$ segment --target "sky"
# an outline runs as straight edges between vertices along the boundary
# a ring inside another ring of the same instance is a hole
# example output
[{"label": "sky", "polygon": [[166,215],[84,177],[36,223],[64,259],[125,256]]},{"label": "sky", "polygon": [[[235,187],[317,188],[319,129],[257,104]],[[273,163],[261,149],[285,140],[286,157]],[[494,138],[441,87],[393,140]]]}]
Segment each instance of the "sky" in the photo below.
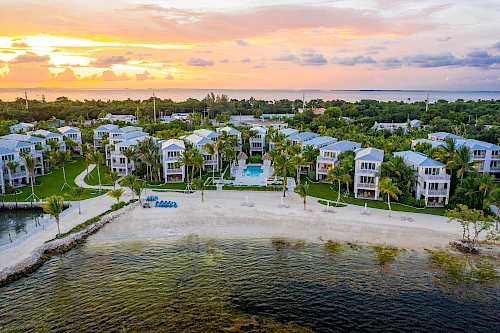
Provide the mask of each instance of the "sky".
[{"label": "sky", "polygon": [[171,0],[0,0],[0,88],[42,87],[49,88],[105,88],[156,89],[160,88],[247,89],[383,89],[500,90],[500,2],[496,0],[372,0],[333,1],[263,0],[236,1]]}]

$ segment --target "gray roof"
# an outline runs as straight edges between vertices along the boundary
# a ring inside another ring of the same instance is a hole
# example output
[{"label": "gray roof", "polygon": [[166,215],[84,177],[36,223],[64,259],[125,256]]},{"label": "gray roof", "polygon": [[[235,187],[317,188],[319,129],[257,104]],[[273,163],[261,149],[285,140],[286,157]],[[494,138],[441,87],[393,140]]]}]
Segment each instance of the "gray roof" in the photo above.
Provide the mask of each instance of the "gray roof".
[{"label": "gray roof", "polygon": [[374,161],[383,162],[384,156],[384,151],[380,149],[369,147],[371,148],[365,148],[356,150],[356,155],[355,160],[366,161]]},{"label": "gray roof", "polygon": [[456,139],[456,145],[459,146],[465,145],[466,146],[473,150],[500,150],[500,146],[490,143],[473,139],[468,139],[462,140],[458,139],[457,141]]},{"label": "gray roof", "polygon": [[0,155],[14,154],[19,152],[18,151],[14,149],[2,147],[0,147]]},{"label": "gray roof", "polygon": [[161,141],[160,144],[160,149],[169,151],[170,150],[174,151],[180,150],[184,151],[185,150],[185,146],[183,141],[182,140],[174,139],[168,139],[170,140]]},{"label": "gray roof", "polygon": [[34,131],[28,132],[29,135],[39,135],[44,137],[45,138],[61,138],[62,136],[62,134],[60,134],[52,132],[45,130],[38,130]]},{"label": "gray roof", "polygon": [[30,135],[20,134],[11,134],[0,137],[0,139],[11,140],[27,142],[32,143],[45,143],[46,139]]},{"label": "gray roof", "polygon": [[35,143],[30,143],[22,141],[12,140],[11,140],[0,138],[0,147],[11,148],[16,148],[20,149],[25,148],[32,148],[34,144]]},{"label": "gray roof", "polygon": [[302,142],[302,145],[305,146],[309,145],[319,147],[317,146],[327,145],[333,142],[335,142],[338,140],[335,138],[324,136],[319,136],[314,138],[313,138],[304,142]]},{"label": "gray roof", "polygon": [[279,133],[286,135],[284,136],[289,136],[293,134],[297,134],[299,131],[295,129],[289,128],[285,128],[280,130],[279,129]]},{"label": "gray roof", "polygon": [[75,127],[69,126],[66,126],[58,128],[58,131],[64,134],[76,134],[81,133],[80,129],[79,129]]},{"label": "gray roof", "polygon": [[464,139],[463,137],[453,134],[445,132],[434,132],[436,133],[431,133],[427,136],[430,137],[435,137],[441,140],[445,140],[449,138],[458,139]]},{"label": "gray roof", "polygon": [[200,130],[195,130],[194,133],[200,136],[208,138],[218,138],[220,135],[220,133],[215,132],[211,130],[203,129],[198,129]]},{"label": "gray roof", "polygon": [[354,150],[360,148],[361,144],[359,143],[345,140],[343,141],[337,142],[328,146],[321,148],[321,151],[334,151],[343,152],[349,150]]},{"label": "gray roof", "polygon": [[195,134],[189,134],[191,135],[183,136],[182,139],[196,145],[203,145],[207,143],[213,143],[213,141]]},{"label": "gray roof", "polygon": [[228,126],[224,126],[226,127],[217,128],[217,132],[221,133],[222,132],[226,132],[230,135],[239,135],[242,133],[239,130],[232,128]]},{"label": "gray roof", "polygon": [[94,130],[97,131],[108,131],[116,129],[118,129],[118,125],[108,124],[104,124],[106,125],[101,125]]},{"label": "gray roof", "polygon": [[113,137],[112,140],[120,140],[118,139],[126,140],[130,140],[135,138],[144,137],[144,136],[149,137],[149,134],[144,132],[126,132],[119,135]]},{"label": "gray roof", "polygon": [[298,133],[290,135],[289,138],[293,141],[297,141],[304,142],[312,139],[319,136],[318,135],[318,134],[310,132],[301,132],[303,133]]},{"label": "gray roof", "polygon": [[441,167],[442,167],[446,166],[444,164],[434,160],[430,158],[426,155],[422,153],[413,151],[404,151],[400,152],[395,152],[394,155],[402,157],[405,161],[406,162],[407,161],[417,166]]}]

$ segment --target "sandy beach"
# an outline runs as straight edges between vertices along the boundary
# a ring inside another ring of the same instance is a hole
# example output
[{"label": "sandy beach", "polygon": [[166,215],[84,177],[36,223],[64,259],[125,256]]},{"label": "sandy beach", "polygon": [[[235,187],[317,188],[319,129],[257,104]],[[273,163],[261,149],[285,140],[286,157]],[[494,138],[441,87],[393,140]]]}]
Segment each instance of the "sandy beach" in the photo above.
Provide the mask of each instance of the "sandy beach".
[{"label": "sandy beach", "polygon": [[[387,245],[416,250],[436,248],[447,245],[450,241],[458,239],[461,234],[461,227],[455,223],[448,223],[445,217],[411,213],[413,221],[402,221],[401,216],[409,213],[393,212],[390,219],[387,211],[372,209],[372,215],[360,215],[360,206],[351,206],[336,208],[334,213],[325,213],[316,198],[309,198],[306,212],[303,208],[302,199],[295,193],[287,194],[285,201],[290,208],[279,208],[280,193],[272,192],[206,191],[205,202],[201,202],[200,193],[189,194],[148,192],[157,196],[162,200],[172,200],[178,203],[179,208],[156,208],[146,209],[138,207],[125,216],[120,217],[100,230],[94,237],[111,238],[157,238],[192,235],[231,238],[265,238],[282,237],[314,241],[320,238],[344,242]],[[248,201],[253,203],[255,207],[241,206],[248,195]]]}]

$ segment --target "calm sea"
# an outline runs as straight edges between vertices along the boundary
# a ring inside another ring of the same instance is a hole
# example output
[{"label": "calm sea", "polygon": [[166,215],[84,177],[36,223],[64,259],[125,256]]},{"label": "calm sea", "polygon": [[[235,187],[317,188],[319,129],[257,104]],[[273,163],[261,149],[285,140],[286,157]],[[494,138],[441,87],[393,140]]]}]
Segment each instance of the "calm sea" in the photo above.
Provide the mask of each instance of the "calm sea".
[{"label": "calm sea", "polygon": [[[217,94],[227,94],[230,98],[240,100],[253,98],[271,101],[285,99],[293,100],[298,99],[302,100],[304,96],[307,101],[314,99],[333,100],[337,99],[354,102],[366,99],[382,101],[403,101],[408,102],[425,101],[429,94],[430,103],[439,100],[455,101],[459,99],[470,100],[500,100],[500,91],[426,91],[404,90],[380,90],[376,91],[342,90],[247,90],[195,89],[160,89],[155,91],[156,96],[163,99],[171,99],[175,101],[183,101],[189,98],[202,99],[210,92]],[[154,91],[146,89],[108,89],[56,89],[34,88],[27,90],[28,98],[41,100],[43,94],[47,101],[52,101],[59,97],[64,96],[74,100],[124,100],[129,98],[134,100],[139,99],[143,100],[151,97]],[[12,101],[18,98],[24,98],[24,89],[0,89],[0,100],[7,101]]]}]

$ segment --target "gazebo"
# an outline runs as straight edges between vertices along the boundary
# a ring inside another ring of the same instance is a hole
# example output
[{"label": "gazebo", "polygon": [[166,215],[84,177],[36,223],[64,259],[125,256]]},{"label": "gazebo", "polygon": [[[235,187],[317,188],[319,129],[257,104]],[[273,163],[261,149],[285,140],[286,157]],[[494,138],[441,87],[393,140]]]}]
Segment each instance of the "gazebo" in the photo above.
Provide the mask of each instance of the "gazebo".
[{"label": "gazebo", "polygon": [[265,166],[270,166],[271,164],[271,160],[272,160],[271,156],[267,153],[266,152],[262,158],[264,167]]},{"label": "gazebo", "polygon": [[248,158],[248,156],[242,151],[237,155],[238,165],[238,170],[242,173],[246,166],[246,161]]}]

